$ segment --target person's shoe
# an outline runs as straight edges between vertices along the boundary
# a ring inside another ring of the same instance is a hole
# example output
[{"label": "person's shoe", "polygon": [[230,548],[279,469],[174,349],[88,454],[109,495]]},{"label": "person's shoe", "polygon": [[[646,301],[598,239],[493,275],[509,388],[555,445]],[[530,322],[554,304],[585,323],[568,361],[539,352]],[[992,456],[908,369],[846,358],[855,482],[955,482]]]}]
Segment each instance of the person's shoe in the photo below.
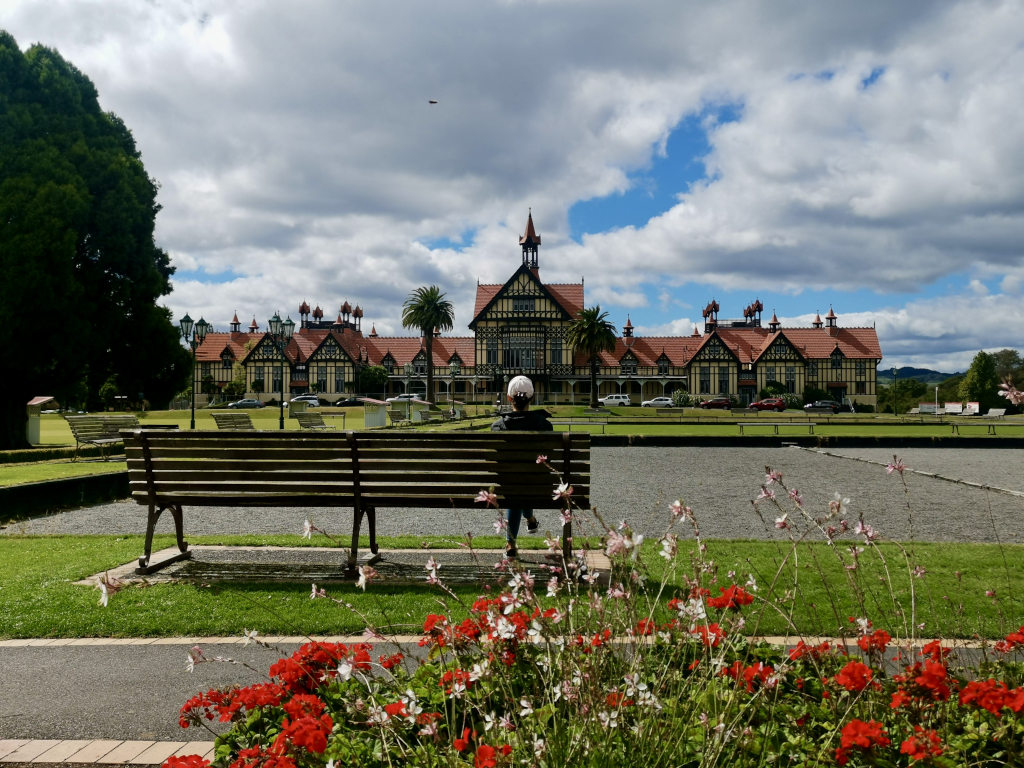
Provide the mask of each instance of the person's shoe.
[{"label": "person's shoe", "polygon": [[528,533],[533,534],[537,533],[539,529],[539,523],[538,519],[534,516],[527,519],[527,527]]},{"label": "person's shoe", "polygon": [[510,542],[506,542],[505,557],[507,559],[518,559],[518,552],[516,546]]}]

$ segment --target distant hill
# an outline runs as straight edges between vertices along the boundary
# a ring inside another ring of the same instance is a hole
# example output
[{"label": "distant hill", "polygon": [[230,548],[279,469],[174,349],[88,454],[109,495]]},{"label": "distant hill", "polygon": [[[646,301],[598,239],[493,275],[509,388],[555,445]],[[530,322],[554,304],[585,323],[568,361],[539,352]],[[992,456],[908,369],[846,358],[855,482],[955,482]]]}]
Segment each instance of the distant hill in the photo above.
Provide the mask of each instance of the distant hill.
[{"label": "distant hill", "polygon": [[[897,368],[897,379],[902,380],[913,379],[926,384],[935,385],[940,384],[951,377],[961,375],[961,372],[951,373],[946,373],[929,369],[909,367]],[[880,384],[887,381],[891,382],[892,375],[890,369],[878,369],[878,380]]]}]

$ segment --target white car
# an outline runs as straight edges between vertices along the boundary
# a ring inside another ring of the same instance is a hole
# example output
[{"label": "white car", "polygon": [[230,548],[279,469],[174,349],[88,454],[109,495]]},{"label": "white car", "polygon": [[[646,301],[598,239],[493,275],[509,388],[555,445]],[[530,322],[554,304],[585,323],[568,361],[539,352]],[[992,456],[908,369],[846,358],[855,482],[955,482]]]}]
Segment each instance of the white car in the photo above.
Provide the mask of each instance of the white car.
[{"label": "white car", "polygon": [[390,403],[397,402],[402,402],[415,400],[419,400],[420,396],[414,393],[404,393],[393,397],[387,398],[386,402]]},{"label": "white car", "polygon": [[660,396],[641,402],[641,407],[655,407],[659,408],[668,407],[672,407],[673,403],[672,398],[667,396]]},{"label": "white car", "polygon": [[598,399],[599,403],[605,406],[629,406],[632,404],[629,396],[625,394],[612,394]]},{"label": "white car", "polygon": [[294,403],[303,402],[307,404],[307,408],[319,407],[320,404],[318,396],[314,394],[301,394],[291,399],[289,402]]}]

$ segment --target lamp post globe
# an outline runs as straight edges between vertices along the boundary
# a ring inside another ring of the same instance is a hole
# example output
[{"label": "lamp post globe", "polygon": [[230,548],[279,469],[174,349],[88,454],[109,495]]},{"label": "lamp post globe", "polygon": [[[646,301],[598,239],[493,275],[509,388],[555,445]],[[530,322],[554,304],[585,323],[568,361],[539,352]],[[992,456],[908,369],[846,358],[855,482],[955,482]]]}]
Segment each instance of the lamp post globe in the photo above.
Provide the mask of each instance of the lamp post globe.
[{"label": "lamp post globe", "polygon": [[179,324],[182,337],[189,344],[192,355],[191,388],[191,406],[190,429],[195,431],[195,400],[197,380],[196,373],[196,349],[202,343],[210,326],[202,317],[195,323],[187,313],[180,319]]}]

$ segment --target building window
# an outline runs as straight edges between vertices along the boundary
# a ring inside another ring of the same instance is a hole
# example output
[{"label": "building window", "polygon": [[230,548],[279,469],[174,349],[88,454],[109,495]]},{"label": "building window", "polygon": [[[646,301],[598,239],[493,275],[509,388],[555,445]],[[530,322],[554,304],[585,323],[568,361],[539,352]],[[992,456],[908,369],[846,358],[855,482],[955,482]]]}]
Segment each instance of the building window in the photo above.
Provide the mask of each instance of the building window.
[{"label": "building window", "polygon": [[534,312],[535,308],[535,297],[521,296],[513,296],[513,311],[518,312]]},{"label": "building window", "polygon": [[767,366],[766,369],[766,376],[765,374],[766,383],[771,382],[777,381],[776,374],[776,366]]},{"label": "building window", "polygon": [[337,366],[334,370],[334,392],[340,393],[345,391],[344,370]]},{"label": "building window", "polygon": [[831,365],[832,369],[839,369],[842,367],[843,357],[838,351],[831,356]]},{"label": "building window", "polygon": [[626,358],[620,361],[620,371],[621,375],[637,375],[637,362],[635,358]]},{"label": "building window", "polygon": [[862,395],[866,394],[866,382],[862,381],[856,381],[855,384],[855,394]]},{"label": "building window", "polygon": [[486,363],[489,365],[497,365],[498,361],[498,343],[496,338],[488,338],[486,341]]},{"label": "building window", "polygon": [[665,376],[669,375],[670,362],[665,359],[658,359],[658,375]]},{"label": "building window", "polygon": [[729,394],[730,389],[729,386],[729,369],[724,367],[718,367],[718,380],[719,384],[718,391],[719,394]]},{"label": "building window", "polygon": [[858,360],[856,363],[856,375],[861,378],[866,375],[866,362],[862,360]]},{"label": "building window", "polygon": [[710,383],[711,379],[710,367],[706,366],[700,366],[700,392],[705,393],[710,393],[711,387]]},{"label": "building window", "polygon": [[326,365],[317,365],[317,392],[327,392],[327,369]]},{"label": "building window", "polygon": [[507,336],[504,341],[502,366],[507,369],[535,369],[538,365],[538,360],[542,360],[543,342],[543,337],[528,335]]},{"label": "building window", "polygon": [[810,361],[807,365],[807,375],[809,379],[816,379],[818,375],[818,365],[817,361]]},{"label": "building window", "polygon": [[425,360],[426,359],[420,358],[413,361],[414,365],[414,375],[421,376],[425,376],[427,372],[427,368]]},{"label": "building window", "polygon": [[552,337],[550,341],[550,363],[553,365],[561,365],[563,353],[562,340],[560,337]]},{"label": "building window", "polygon": [[785,378],[786,390],[789,393],[795,393],[796,389],[796,381],[795,366],[786,366]]}]

